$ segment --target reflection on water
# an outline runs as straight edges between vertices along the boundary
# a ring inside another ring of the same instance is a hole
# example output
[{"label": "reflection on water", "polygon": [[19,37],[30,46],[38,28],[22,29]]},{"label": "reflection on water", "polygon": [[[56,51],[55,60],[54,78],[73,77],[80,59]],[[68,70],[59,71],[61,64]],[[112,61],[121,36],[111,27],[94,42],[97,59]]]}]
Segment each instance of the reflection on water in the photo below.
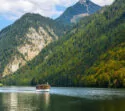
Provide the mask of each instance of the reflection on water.
[{"label": "reflection on water", "polygon": [[19,88],[14,87],[16,88],[0,88],[0,111],[125,111],[125,90],[123,89],[95,89],[97,88],[92,89],[88,88],[52,88],[50,93],[48,92],[41,93],[35,91],[35,88],[30,88],[32,87],[27,88],[23,87],[21,88],[17,87]]},{"label": "reflection on water", "polygon": [[47,111],[50,103],[50,93],[48,92],[42,92],[44,93],[37,92],[37,97],[38,103],[40,107],[41,108],[43,109],[41,110]]},{"label": "reflection on water", "polygon": [[10,100],[9,98],[10,102],[10,111],[12,111],[17,110],[18,104],[18,102],[17,93],[13,94],[15,93],[11,93],[10,96]]},{"label": "reflection on water", "polygon": [[17,111],[18,104],[18,100],[16,92],[15,94],[13,93],[5,93],[7,94],[2,94],[2,99],[1,99],[3,103],[3,104],[7,111],[9,108],[9,111]]},{"label": "reflection on water", "polygon": [[51,93],[47,92],[43,94],[44,96],[45,105],[45,109],[47,109],[49,105],[50,99],[50,94]]},{"label": "reflection on water", "polygon": [[42,93],[30,94],[20,93],[16,93],[12,92],[14,93],[0,93],[0,103],[2,102],[1,106],[0,107],[0,111],[2,111],[2,109],[4,109],[3,111],[37,111],[41,109],[44,111],[47,111],[49,105],[50,99],[50,94],[48,92]]}]

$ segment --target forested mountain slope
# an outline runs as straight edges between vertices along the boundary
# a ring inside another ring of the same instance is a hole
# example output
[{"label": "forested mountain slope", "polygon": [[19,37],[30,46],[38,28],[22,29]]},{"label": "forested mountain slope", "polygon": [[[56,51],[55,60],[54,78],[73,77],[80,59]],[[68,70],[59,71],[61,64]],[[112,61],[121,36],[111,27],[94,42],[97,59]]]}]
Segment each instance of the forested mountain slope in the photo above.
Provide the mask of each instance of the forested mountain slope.
[{"label": "forested mountain slope", "polygon": [[40,51],[50,43],[53,41],[58,40],[58,37],[62,35],[64,33],[63,31],[63,27],[58,24],[53,20],[42,16],[38,14],[35,14],[27,13],[18,20],[13,24],[9,26],[1,31],[0,32],[0,75],[3,76],[14,73],[16,71],[21,67],[25,65],[28,61],[32,60],[34,57],[38,55]]},{"label": "forested mountain slope", "polygon": [[[68,31],[72,26],[72,24],[68,25],[65,26],[64,23],[63,23],[59,21],[44,17],[38,14],[34,14],[28,13],[24,15],[18,20],[13,24],[9,26],[1,31],[0,32],[0,74],[2,77],[7,75],[12,74],[23,66],[29,61],[30,61],[38,55],[40,51],[50,43],[56,40]],[[80,13],[81,14],[84,10],[85,12],[87,11],[87,7],[90,7],[92,8],[90,12],[91,13],[93,9],[93,12],[94,13],[95,12],[94,10],[97,10],[97,8],[100,9],[100,7],[89,1],[80,0],[70,13],[72,14],[73,11],[74,15],[73,16],[77,15],[79,11],[77,10],[81,10]],[[60,20],[62,20],[65,19],[64,20],[66,23],[65,18],[63,18]],[[92,7],[96,7],[94,9]],[[82,9],[79,8],[81,7]]]},{"label": "forested mountain slope", "polygon": [[2,79],[3,84],[28,85],[33,85],[47,81],[52,85],[61,86],[81,86],[116,87],[124,87],[124,69],[125,61],[124,54],[125,50],[124,46],[125,42],[125,9],[124,11],[125,5],[125,0],[116,0],[112,5],[108,7],[104,10],[99,13],[86,17],[79,22],[75,27],[60,40],[49,45],[41,51],[41,52],[34,60],[30,62],[24,67],[13,75]]}]

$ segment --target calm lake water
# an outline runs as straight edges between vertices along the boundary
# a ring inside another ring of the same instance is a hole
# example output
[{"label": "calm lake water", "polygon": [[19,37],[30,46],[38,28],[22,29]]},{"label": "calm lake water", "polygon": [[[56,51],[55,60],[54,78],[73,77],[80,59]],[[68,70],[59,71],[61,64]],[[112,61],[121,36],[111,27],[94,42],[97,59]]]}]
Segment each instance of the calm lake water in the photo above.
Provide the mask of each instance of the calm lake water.
[{"label": "calm lake water", "polygon": [[125,111],[125,89],[115,89],[87,88],[51,88],[51,91],[49,92],[42,93],[36,92],[34,87],[1,87],[0,90],[0,111]]}]

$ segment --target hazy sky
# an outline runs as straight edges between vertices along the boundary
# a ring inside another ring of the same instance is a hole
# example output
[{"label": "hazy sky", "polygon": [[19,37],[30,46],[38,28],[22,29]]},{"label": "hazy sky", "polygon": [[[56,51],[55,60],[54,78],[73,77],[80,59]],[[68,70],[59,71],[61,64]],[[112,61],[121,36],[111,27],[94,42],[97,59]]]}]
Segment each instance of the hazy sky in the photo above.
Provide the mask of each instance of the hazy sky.
[{"label": "hazy sky", "polygon": [[[38,13],[44,16],[51,17],[51,18],[55,18],[59,16],[66,8],[74,4],[80,0],[0,0],[0,29],[1,29],[6,26],[10,24],[14,21],[20,17],[25,13],[29,12],[34,13]],[[102,6],[106,5],[110,5],[114,0],[90,0],[97,4]]]}]

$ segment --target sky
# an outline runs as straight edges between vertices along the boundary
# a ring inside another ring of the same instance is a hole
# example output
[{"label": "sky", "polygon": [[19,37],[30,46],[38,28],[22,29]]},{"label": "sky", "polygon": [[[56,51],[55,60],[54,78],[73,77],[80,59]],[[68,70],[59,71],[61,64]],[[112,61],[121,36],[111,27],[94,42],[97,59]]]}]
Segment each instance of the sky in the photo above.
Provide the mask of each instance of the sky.
[{"label": "sky", "polygon": [[[56,18],[63,13],[66,8],[73,5],[80,0],[0,0],[0,30],[5,27],[11,24],[16,20],[22,16],[24,14],[29,12],[32,13],[38,13],[44,16],[49,17],[54,19]],[[90,0],[93,2],[101,6],[108,5],[109,5],[115,0]]]}]

